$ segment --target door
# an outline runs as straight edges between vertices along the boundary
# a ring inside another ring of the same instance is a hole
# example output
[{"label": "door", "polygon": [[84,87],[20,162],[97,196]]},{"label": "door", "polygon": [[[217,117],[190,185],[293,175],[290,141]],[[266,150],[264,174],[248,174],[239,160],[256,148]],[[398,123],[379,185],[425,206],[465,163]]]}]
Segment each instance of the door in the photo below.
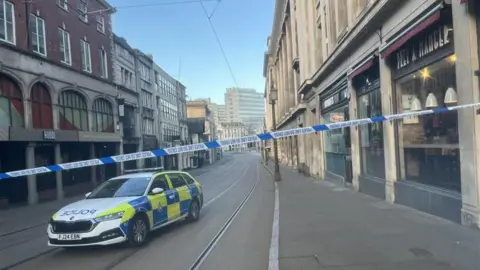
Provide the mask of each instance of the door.
[{"label": "door", "polygon": [[[175,190],[172,190],[169,186],[165,175],[158,175],[153,181],[148,194],[148,198],[152,206],[152,214],[150,222],[152,224],[152,228],[156,227],[168,221],[168,206],[175,203]],[[157,194],[153,194],[152,192],[154,188],[160,188],[164,189],[164,192]]]},{"label": "door", "polygon": [[168,174],[168,176],[171,182],[173,188],[176,189],[179,203],[180,212],[180,216],[186,215],[188,212],[191,200],[191,195],[190,190],[186,182],[182,176],[178,173],[170,173],[172,174]]},{"label": "door", "polygon": [[201,192],[199,185],[197,185],[197,184],[192,177],[187,174],[181,174],[182,178],[183,177],[187,184],[192,199],[196,197],[200,197],[199,199],[203,199],[201,197],[200,191]]}]

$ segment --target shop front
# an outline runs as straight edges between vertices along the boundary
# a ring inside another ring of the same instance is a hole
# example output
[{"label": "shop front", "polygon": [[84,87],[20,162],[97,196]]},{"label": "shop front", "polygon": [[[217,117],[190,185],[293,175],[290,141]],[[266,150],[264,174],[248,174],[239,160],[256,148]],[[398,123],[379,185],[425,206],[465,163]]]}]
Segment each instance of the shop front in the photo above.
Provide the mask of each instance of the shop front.
[{"label": "shop front", "polygon": [[[359,153],[360,157],[359,188],[360,191],[379,198],[385,198],[385,163],[383,122],[377,122],[371,124],[358,126]],[[358,68],[361,72],[349,75],[352,82],[352,86],[356,94],[357,100],[357,118],[360,119],[382,116],[382,109],[380,85],[380,72],[378,58],[372,56],[363,66]]]},{"label": "shop front", "polygon": [[[344,182],[351,183],[352,179],[351,149],[350,142],[350,128],[344,128],[342,129],[336,129],[323,132],[324,140],[325,165],[326,177],[328,179]],[[320,106],[324,124],[340,122],[349,120],[349,103],[347,77],[345,76],[334,83],[320,94]]]},{"label": "shop front", "polygon": [[[460,153],[457,110],[438,114],[427,115],[419,117],[410,117],[395,122],[397,145],[397,162],[398,174],[395,186],[395,202],[455,221],[460,222],[461,214],[461,198]],[[451,9],[445,8],[435,12],[421,24],[424,28],[413,36],[388,57],[392,73],[393,88],[395,92],[394,99],[396,113],[412,112],[428,109],[433,109],[457,105],[456,71],[455,71],[456,57],[454,53],[452,17]]]}]

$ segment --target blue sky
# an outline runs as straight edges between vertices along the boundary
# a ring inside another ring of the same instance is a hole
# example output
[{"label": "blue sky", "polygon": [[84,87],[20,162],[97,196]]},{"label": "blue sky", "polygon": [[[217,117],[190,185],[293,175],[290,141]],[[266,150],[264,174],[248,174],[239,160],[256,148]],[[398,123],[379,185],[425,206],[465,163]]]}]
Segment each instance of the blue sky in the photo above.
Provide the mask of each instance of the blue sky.
[{"label": "blue sky", "polygon": [[[187,88],[187,94],[192,98],[211,98],[216,102],[224,104],[223,95],[227,87],[231,87],[235,85],[207,19],[199,3],[164,5],[141,7],[126,7],[134,5],[147,5],[162,2],[177,2],[186,0],[109,0],[111,4],[119,8],[113,19],[114,30],[117,35],[125,37],[132,46],[145,52],[153,54],[155,62],[177,79],[179,72],[179,65],[181,61],[180,80]],[[263,64],[263,55],[266,49],[267,38],[270,33],[273,19],[274,0],[222,0],[212,18],[213,23],[227,56],[239,87],[255,88],[259,93],[264,91],[264,80],[262,72]],[[206,9],[210,13],[215,9],[216,1],[205,2]]]}]

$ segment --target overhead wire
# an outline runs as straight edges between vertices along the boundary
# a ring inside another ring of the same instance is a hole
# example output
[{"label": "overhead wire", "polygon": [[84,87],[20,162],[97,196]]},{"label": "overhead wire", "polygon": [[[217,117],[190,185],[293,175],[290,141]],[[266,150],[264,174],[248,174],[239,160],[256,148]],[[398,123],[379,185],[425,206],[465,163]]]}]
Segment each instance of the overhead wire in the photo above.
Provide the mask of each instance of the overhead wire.
[{"label": "overhead wire", "polygon": [[[231,76],[233,80],[236,87],[238,88],[238,84],[235,76],[229,61],[222,44],[220,40],[216,30],[211,19],[211,17],[205,7],[204,2],[205,0],[200,0],[200,3],[203,10],[208,20],[211,29],[214,35],[218,45],[220,48],[223,57],[229,70]],[[219,3],[222,0],[218,0]]]}]

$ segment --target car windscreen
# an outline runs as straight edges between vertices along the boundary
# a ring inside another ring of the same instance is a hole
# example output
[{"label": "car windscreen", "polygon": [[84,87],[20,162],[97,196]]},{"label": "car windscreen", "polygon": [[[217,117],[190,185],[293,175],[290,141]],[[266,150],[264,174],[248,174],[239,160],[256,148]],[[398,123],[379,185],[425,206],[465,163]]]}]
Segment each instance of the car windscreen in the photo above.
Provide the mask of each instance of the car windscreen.
[{"label": "car windscreen", "polygon": [[105,182],[91,193],[87,198],[88,199],[104,198],[121,197],[142,196],[145,192],[150,181],[150,178],[146,177],[139,177],[135,178],[126,178],[110,180]]}]

